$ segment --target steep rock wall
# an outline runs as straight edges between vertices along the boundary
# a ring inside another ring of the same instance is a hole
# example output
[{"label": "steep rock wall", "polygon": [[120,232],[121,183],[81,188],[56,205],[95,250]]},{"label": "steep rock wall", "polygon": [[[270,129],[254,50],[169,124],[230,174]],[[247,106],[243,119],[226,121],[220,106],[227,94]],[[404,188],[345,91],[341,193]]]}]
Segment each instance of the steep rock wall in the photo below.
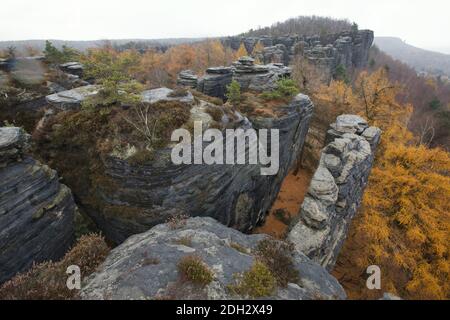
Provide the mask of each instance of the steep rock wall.
[{"label": "steep rock wall", "polygon": [[74,233],[73,224],[74,214],[76,209],[71,192],[66,186],[59,183],[59,178],[55,171],[26,155],[26,151],[29,137],[21,129],[12,127],[1,127],[0,132],[0,273],[0,283],[6,281],[19,272],[23,272],[30,268],[34,262],[39,262],[61,258],[69,248],[72,242]]},{"label": "steep rock wall", "polygon": [[298,220],[294,222],[287,238],[294,243],[297,249],[303,252],[314,261],[320,264],[329,270],[333,268],[342,245],[346,237],[349,224],[359,208],[373,163],[376,149],[380,139],[381,131],[377,128],[368,126],[365,120],[357,116],[349,115],[343,115],[338,117],[327,133],[326,145],[322,152],[319,166],[313,177],[311,184],[300,211]]}]

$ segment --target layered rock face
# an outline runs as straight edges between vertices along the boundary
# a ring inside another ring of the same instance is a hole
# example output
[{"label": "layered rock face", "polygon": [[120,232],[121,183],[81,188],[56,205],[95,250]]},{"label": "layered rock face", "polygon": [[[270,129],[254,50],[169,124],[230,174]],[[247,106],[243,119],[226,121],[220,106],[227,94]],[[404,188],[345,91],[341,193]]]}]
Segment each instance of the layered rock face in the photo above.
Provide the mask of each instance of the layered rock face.
[{"label": "layered rock face", "polygon": [[31,267],[34,262],[40,262],[49,260],[58,259],[64,255],[72,243],[74,232],[73,220],[76,208],[69,188],[59,183],[59,178],[55,171],[26,155],[29,137],[21,129],[13,127],[0,127],[0,179],[2,183],[0,187],[0,283],[5,282],[19,272],[25,271]]},{"label": "layered rock face", "polygon": [[306,58],[324,71],[329,77],[333,75],[340,64],[347,69],[358,68],[366,66],[368,61],[369,50],[372,45],[374,38],[373,31],[367,30],[358,30],[360,31],[309,37],[297,36],[271,37],[264,36],[260,37],[243,38],[241,37],[230,37],[222,40],[225,45],[237,50],[240,44],[244,43],[248,52],[252,52],[255,45],[260,41],[265,47],[264,52],[260,53],[258,57],[264,64],[273,63],[282,63],[288,66],[295,55],[299,54]]},{"label": "layered rock face", "polygon": [[[224,114],[222,118],[223,124],[236,128],[279,129],[279,137],[280,145],[279,170],[276,175],[268,176],[261,175],[262,164],[254,164],[174,165],[170,158],[171,148],[160,149],[151,164],[138,166],[130,164],[127,160],[112,156],[104,159],[104,175],[113,187],[107,188],[98,187],[95,192],[105,208],[100,214],[97,210],[91,210],[91,215],[108,238],[118,243],[122,242],[131,235],[143,232],[155,225],[164,222],[173,215],[180,212],[192,216],[210,216],[227,225],[243,231],[249,231],[265,217],[279,191],[282,182],[301,151],[304,142],[313,108],[312,102],[307,96],[298,95],[290,104],[284,107],[284,115],[277,118],[265,118],[259,117],[248,119],[236,112],[232,115]],[[200,120],[206,123],[212,119],[205,111],[210,105],[201,101],[199,105],[193,105],[191,109],[191,119]],[[233,142],[228,139],[224,142],[224,154],[228,144]],[[244,151],[248,157],[248,145]],[[203,148],[209,144],[204,142]]]},{"label": "layered rock face", "polygon": [[213,67],[207,69],[205,75],[198,80],[197,90],[205,94],[214,97],[218,97],[225,100],[226,88],[232,81],[233,76],[233,72],[232,68],[228,67]]},{"label": "layered rock face", "polygon": [[329,270],[333,268],[342,244],[346,237],[349,224],[359,208],[372,166],[376,149],[380,139],[381,131],[377,128],[368,126],[365,120],[357,116],[349,115],[338,116],[336,123],[332,124],[330,129],[327,133],[327,144],[323,150],[319,166],[313,177],[311,184],[300,211],[299,220],[293,223],[288,239],[293,242],[298,250],[305,253],[309,257]]},{"label": "layered rock face", "polygon": [[178,74],[177,81],[177,85],[189,87],[194,89],[197,88],[198,81],[198,77],[190,70],[183,70]]},{"label": "layered rock face", "polygon": [[76,62],[69,62],[62,64],[59,66],[61,70],[69,74],[76,75],[74,76],[82,77],[83,75],[83,66],[81,63],[74,61]]},{"label": "layered rock face", "polygon": [[[260,92],[272,90],[276,88],[276,82],[283,77],[289,77],[291,73],[291,69],[279,63],[273,63],[265,65],[256,65],[251,57],[242,57],[230,67],[217,67],[206,69],[206,75],[199,79],[197,85],[197,90],[207,95],[224,99],[227,90],[227,86],[234,80],[240,84],[241,90],[250,90]],[[185,86],[192,87],[196,80],[189,70],[184,70],[178,76],[178,84]]]},{"label": "layered rock face", "polygon": [[240,84],[241,90],[249,90],[261,92],[274,90],[277,86],[276,82],[280,79],[285,77],[289,77],[291,73],[291,69],[281,64],[255,65],[254,63],[254,59],[247,57],[241,57],[237,62],[233,63],[234,72],[233,79],[237,81]]},{"label": "layered rock face", "polygon": [[[269,236],[261,235],[245,235],[233,229],[228,228],[211,218],[198,218],[190,218],[177,228],[167,224],[158,225],[145,233],[133,236],[112,251],[99,270],[85,281],[81,294],[83,299],[107,300],[112,299],[208,299],[221,300],[250,298],[232,294],[227,287],[235,282],[234,276],[250,269],[255,261],[254,251],[260,241]],[[287,288],[279,288],[267,299],[290,299],[295,300],[318,299],[345,299],[345,292],[336,280],[317,264],[311,261],[299,251],[293,251],[293,264],[298,273],[298,283],[288,283]],[[213,273],[213,281],[202,288],[187,281],[182,282],[176,266],[182,258],[193,255],[198,256]],[[189,239],[184,241],[179,239]]]}]

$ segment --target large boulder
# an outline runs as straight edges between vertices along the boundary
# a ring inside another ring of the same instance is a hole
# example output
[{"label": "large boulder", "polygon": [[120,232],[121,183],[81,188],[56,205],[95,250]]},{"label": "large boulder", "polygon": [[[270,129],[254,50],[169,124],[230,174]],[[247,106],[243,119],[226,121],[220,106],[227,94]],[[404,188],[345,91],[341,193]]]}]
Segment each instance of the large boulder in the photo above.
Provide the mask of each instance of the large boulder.
[{"label": "large boulder", "polygon": [[363,195],[373,163],[377,145],[380,139],[381,131],[377,128],[368,126],[367,122],[357,115],[342,115],[337,118],[336,122],[331,125],[326,138],[327,144],[323,150],[318,168],[313,177],[307,194],[303,203],[297,220],[293,222],[288,237],[295,245],[298,250],[303,252],[313,260],[330,270],[332,269],[336,261],[342,245],[347,235],[347,230],[361,203]]},{"label": "large boulder", "polygon": [[74,232],[73,220],[76,208],[70,189],[59,183],[59,177],[55,171],[29,157],[26,153],[29,137],[22,129],[11,127],[0,127],[0,179],[2,183],[0,187],[0,283],[7,281],[17,273],[26,271],[35,263],[57,259],[64,255],[72,243]]},{"label": "large boulder", "polygon": [[[107,300],[150,299],[199,299],[222,300],[252,298],[229,291],[229,285],[235,284],[236,276],[249,270],[255,262],[255,249],[261,240],[269,238],[264,235],[246,235],[225,226],[211,218],[191,218],[177,226],[166,224],[159,225],[144,233],[132,237],[113,250],[97,272],[88,278],[83,285],[81,295],[83,299]],[[336,280],[324,269],[307,258],[302,252],[292,251],[293,271],[298,273],[298,280],[294,283],[288,283],[286,287],[278,287],[270,296],[264,297],[270,299],[290,299],[295,300],[318,299],[346,299],[345,292]],[[201,259],[214,275],[212,281],[204,286],[198,286],[182,279],[177,268],[178,263],[186,256],[194,256]]]}]

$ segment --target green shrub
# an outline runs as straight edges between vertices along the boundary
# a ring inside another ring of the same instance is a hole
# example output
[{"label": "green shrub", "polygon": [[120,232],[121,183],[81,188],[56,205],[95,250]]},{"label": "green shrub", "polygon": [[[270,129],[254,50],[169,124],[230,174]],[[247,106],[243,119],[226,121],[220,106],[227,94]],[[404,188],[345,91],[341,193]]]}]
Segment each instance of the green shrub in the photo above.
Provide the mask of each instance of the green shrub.
[{"label": "green shrub", "polygon": [[286,225],[290,225],[292,219],[289,213],[286,209],[278,209],[274,211],[274,214],[275,218],[281,222]]},{"label": "green shrub", "polygon": [[267,266],[261,262],[257,261],[254,264],[251,269],[247,271],[240,275],[236,275],[237,283],[233,285],[229,285],[228,288],[231,292],[243,296],[249,296],[253,298],[257,298],[270,296],[275,290],[276,286],[276,280]]},{"label": "green shrub", "polygon": [[299,279],[299,275],[293,260],[293,254],[294,246],[290,243],[269,239],[261,241],[256,248],[255,253],[258,259],[265,265],[266,265],[276,279],[277,284],[282,287],[286,287],[288,283],[297,283]]},{"label": "green shrub", "polygon": [[227,90],[226,97],[230,103],[234,106],[238,106],[240,104],[241,100],[241,91],[240,84],[235,80],[233,80],[230,85],[227,86]]},{"label": "green shrub", "polygon": [[213,273],[203,261],[200,257],[196,256],[184,256],[179,262],[177,266],[179,272],[183,279],[187,280],[195,284],[202,285],[207,285],[213,281]]},{"label": "green shrub", "polygon": [[268,92],[266,92],[262,93],[262,97],[266,100],[272,100],[289,99],[298,94],[299,93],[299,89],[294,80],[287,78],[282,78],[277,81],[277,86],[275,90]]},{"label": "green shrub", "polygon": [[92,234],[81,237],[76,245],[58,262],[45,262],[34,266],[27,272],[18,275],[0,287],[0,300],[54,300],[79,299],[78,290],[69,290],[66,284],[68,276],[66,273],[68,267],[72,265],[76,265],[80,267],[83,279],[94,272],[99,265],[103,262],[110,250],[103,238],[98,235]]}]

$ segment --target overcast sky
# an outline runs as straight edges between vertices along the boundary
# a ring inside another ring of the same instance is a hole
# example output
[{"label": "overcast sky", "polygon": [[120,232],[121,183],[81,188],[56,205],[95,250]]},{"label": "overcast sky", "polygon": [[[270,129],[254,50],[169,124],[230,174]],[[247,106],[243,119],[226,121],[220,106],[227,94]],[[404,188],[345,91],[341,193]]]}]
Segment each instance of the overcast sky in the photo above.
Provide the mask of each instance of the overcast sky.
[{"label": "overcast sky", "polygon": [[0,40],[54,39],[73,40],[113,39],[126,38],[158,38],[220,36],[236,34],[260,26],[265,26],[299,15],[320,15],[338,18],[347,18],[358,23],[360,27],[374,30],[377,36],[397,36],[416,46],[450,52],[450,1],[444,0],[279,0],[130,0],[1,0],[0,21]]}]

